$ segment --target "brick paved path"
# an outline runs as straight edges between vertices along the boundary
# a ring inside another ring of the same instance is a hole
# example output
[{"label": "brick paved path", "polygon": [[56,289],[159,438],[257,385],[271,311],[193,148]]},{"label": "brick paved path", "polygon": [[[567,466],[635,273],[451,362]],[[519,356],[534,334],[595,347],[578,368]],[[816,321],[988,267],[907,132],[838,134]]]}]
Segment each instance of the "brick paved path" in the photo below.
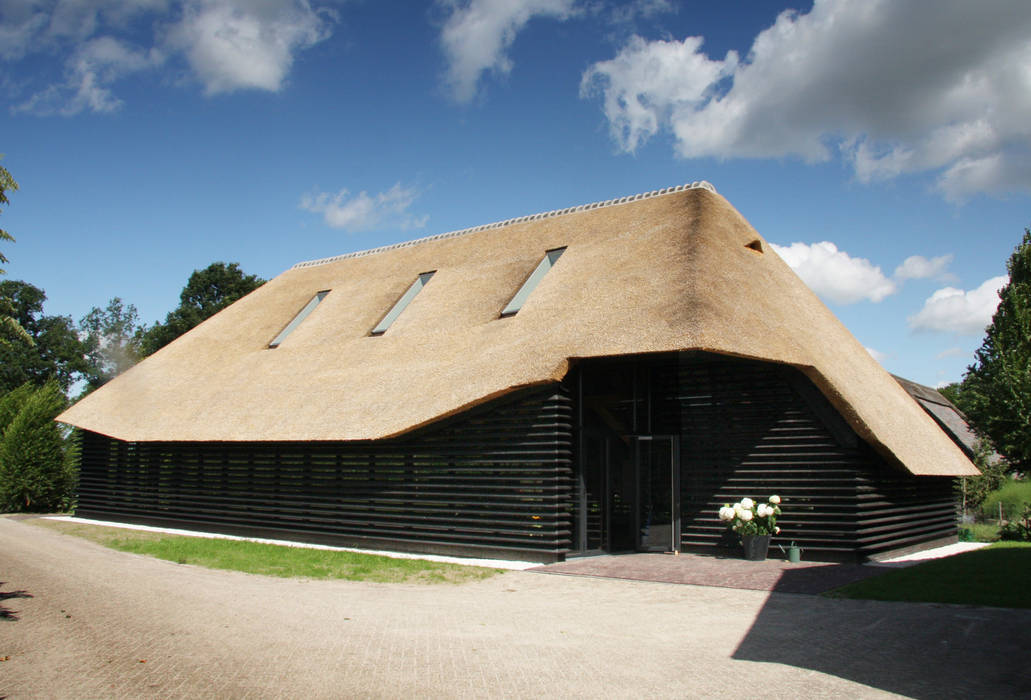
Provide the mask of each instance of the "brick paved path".
[{"label": "brick paved path", "polygon": [[838,600],[746,590],[510,572],[486,581],[458,586],[390,585],[279,579],[202,569],[119,552],[7,518],[0,518],[0,618],[0,684],[0,698],[76,698],[569,697],[881,697],[894,693],[919,697],[1031,697],[1026,652],[1031,646],[1031,612]]},{"label": "brick paved path", "polygon": [[683,554],[676,556],[653,553],[639,553],[604,556],[581,557],[539,567],[533,570],[546,573],[609,577],[634,580],[735,588],[786,593],[801,593],[818,594],[840,586],[884,573],[884,567],[855,564],[833,564],[812,562],[790,563],[784,560],[771,558],[763,561],[746,561],[740,555],[727,557],[695,554]]}]

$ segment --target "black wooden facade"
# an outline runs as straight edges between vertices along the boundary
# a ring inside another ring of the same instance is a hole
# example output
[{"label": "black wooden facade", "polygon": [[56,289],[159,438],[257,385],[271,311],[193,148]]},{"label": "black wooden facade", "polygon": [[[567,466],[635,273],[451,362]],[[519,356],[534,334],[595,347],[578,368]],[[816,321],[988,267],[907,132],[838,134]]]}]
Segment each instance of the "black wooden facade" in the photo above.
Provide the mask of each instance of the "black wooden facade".
[{"label": "black wooden facade", "polygon": [[698,353],[683,353],[578,362],[563,383],[521,392],[400,438],[368,442],[306,443],[131,443],[84,433],[78,516],[383,549],[498,556],[544,562],[592,552],[672,549],[709,551],[730,544],[716,513],[720,506],[747,496],[761,500],[775,493],[784,498],[781,543],[795,542],[807,550],[807,560],[863,558],[955,537],[956,517],[950,477],[915,477],[888,465],[851,430],[803,374],[785,366]]},{"label": "black wooden facade", "polygon": [[126,443],[90,433],[84,435],[77,516],[332,544],[436,553],[479,554],[491,552],[514,558],[552,562],[567,550],[570,537],[567,501],[572,477],[572,410],[569,398],[555,386],[519,397],[401,440],[329,443]]},{"label": "black wooden facade", "polygon": [[589,552],[629,549],[671,549],[647,543],[648,500],[656,485],[648,482],[658,436],[668,436],[674,465],[669,503],[674,511],[674,547],[687,552],[737,545],[716,515],[720,506],[748,497],[762,501],[775,493],[783,498],[782,534],[773,543],[801,545],[812,560],[866,559],[894,551],[956,538],[957,516],[951,477],[916,477],[888,464],[859,438],[802,372],[788,366],[698,353],[585,363],[577,372],[578,475],[579,505],[576,549]]}]

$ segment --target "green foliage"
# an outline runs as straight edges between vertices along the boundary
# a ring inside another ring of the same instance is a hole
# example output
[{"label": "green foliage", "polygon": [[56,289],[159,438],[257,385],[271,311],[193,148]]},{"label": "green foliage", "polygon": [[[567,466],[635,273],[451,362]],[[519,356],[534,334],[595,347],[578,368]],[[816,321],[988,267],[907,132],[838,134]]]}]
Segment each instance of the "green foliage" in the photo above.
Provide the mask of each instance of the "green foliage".
[{"label": "green foliage", "polygon": [[194,270],[180,295],[180,305],[167,315],[164,322],[156,324],[142,333],[140,341],[140,356],[145,357],[155,352],[216,313],[263,284],[264,280],[254,275],[245,275],[240,269],[238,263],[215,262],[202,270]]},{"label": "green foliage", "polygon": [[119,297],[111,298],[105,310],[94,307],[79,323],[85,349],[87,391],[98,388],[137,363],[141,357],[139,346],[145,329],[140,325],[136,307],[131,304],[125,305]]},{"label": "green foliage", "polygon": [[1022,511],[1018,517],[1003,525],[1000,529],[1000,539],[1031,542],[1031,503],[1024,503]]},{"label": "green foliage", "polygon": [[984,542],[994,542],[999,540],[999,527],[991,523],[973,523],[959,527],[959,541]]},{"label": "green foliage", "polygon": [[975,352],[975,364],[968,368],[956,401],[978,430],[989,437],[1000,452],[1008,458],[1015,470],[1024,471],[1031,469],[1031,389],[1031,229],[1026,229],[1023,238],[1008,261],[1009,282],[1000,292],[1000,303],[988,328],[982,346]]},{"label": "green foliage", "polygon": [[5,429],[14,419],[28,400],[36,390],[31,384],[26,383],[0,396],[0,436],[2,436]]},{"label": "green foliage", "polygon": [[0,295],[0,346],[4,346],[12,344],[11,335],[20,343],[31,346],[32,340],[26,331],[22,328],[13,314],[13,307],[10,300]]},{"label": "green foliage", "polygon": [[961,404],[963,400],[962,393],[962,383],[958,382],[954,382],[937,389],[942,395],[962,411],[964,410]]},{"label": "green foliage", "polygon": [[[0,296],[10,300],[12,314],[32,340],[32,344],[20,342],[12,334],[8,336],[10,342],[0,344],[0,394],[28,382],[41,386],[49,380],[56,380],[62,389],[66,392],[77,378],[85,374],[87,366],[84,356],[85,350],[71,318],[66,316],[48,316],[42,313],[46,295],[43,290],[22,281],[0,280]],[[0,338],[9,331],[0,328]]]},{"label": "green foliage", "polygon": [[[32,340],[13,315],[13,307],[10,299],[0,292],[0,342],[1,347],[12,343],[10,336],[14,336],[16,342],[31,345]],[[0,205],[8,205],[9,201],[6,192],[18,190],[18,184],[4,167],[0,165]],[[0,241],[14,242],[14,238],[0,227]],[[0,250],[0,264],[8,262],[8,258]],[[6,274],[6,270],[0,269],[0,275]]]},{"label": "green foliage", "polygon": [[[18,188],[18,184],[13,178],[7,169],[0,165],[0,205],[5,205],[9,204],[9,200],[7,196],[8,191],[16,191]],[[0,227],[0,240],[14,242],[14,238]],[[0,263],[7,263],[8,259],[0,251]],[[6,274],[6,270],[0,269],[0,274]],[[0,154],[1,159],[3,154]]]},{"label": "green foliage", "polygon": [[960,478],[960,490],[964,495],[965,512],[976,512],[984,502],[988,495],[1000,488],[1007,481],[1008,463],[1003,460],[995,458],[994,451],[987,440],[982,439],[979,443],[974,462],[981,472],[979,476]]},{"label": "green foliage", "polygon": [[999,504],[1002,503],[1002,517],[1006,520],[1012,520],[1017,518],[1021,512],[1025,503],[1031,503],[1031,481],[1024,481],[1008,480],[1001,488],[989,494],[982,504],[982,513],[985,519],[997,519],[999,515]]},{"label": "green foliage", "polygon": [[67,505],[75,486],[75,451],[68,449],[67,441],[54,419],[67,405],[66,399],[56,382],[50,382],[41,387],[25,385],[0,397],[0,511],[47,511],[58,510]]}]

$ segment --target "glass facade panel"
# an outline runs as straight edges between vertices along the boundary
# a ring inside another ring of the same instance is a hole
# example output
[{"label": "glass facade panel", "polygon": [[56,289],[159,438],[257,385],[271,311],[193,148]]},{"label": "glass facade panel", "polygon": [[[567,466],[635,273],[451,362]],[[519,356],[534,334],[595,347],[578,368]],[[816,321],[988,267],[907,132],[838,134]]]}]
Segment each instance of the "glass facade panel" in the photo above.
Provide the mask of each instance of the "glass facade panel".
[{"label": "glass facade panel", "polygon": [[675,526],[675,484],[673,439],[668,437],[638,439],[637,461],[639,485],[638,496],[639,549],[646,551],[672,551],[677,549]]}]

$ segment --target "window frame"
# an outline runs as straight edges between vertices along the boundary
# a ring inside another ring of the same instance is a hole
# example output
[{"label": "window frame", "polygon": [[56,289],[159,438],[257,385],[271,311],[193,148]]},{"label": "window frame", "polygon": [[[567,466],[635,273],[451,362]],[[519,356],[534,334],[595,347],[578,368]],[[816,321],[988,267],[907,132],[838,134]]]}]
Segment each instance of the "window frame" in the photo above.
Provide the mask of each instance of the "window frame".
[{"label": "window frame", "polygon": [[369,333],[370,336],[376,337],[384,335],[398,318],[434,276],[438,270],[432,270],[427,272],[420,273]]},{"label": "window frame", "polygon": [[278,334],[268,343],[268,349],[277,349],[315,309],[325,298],[332,290],[319,290]]},{"label": "window frame", "polygon": [[506,318],[516,315],[525,305],[532,293],[561,257],[567,249],[567,245],[548,250],[531,273],[502,310],[499,318]]}]

